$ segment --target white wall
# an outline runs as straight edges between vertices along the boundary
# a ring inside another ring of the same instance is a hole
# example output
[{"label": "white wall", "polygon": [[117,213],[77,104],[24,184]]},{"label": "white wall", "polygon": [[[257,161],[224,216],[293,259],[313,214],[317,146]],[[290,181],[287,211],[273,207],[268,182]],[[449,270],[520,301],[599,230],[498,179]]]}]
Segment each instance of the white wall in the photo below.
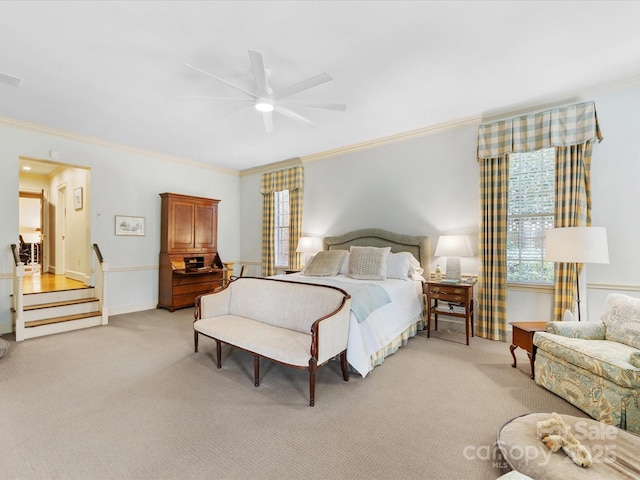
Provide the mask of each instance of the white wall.
[{"label": "white wall", "polygon": [[589,286],[586,304],[591,320],[599,319],[608,293],[617,292],[640,297],[640,251],[636,240],[640,234],[640,224],[638,218],[640,175],[640,86],[634,86],[626,89],[594,96],[599,120],[604,140],[595,147],[591,170],[592,174],[592,197],[593,201],[592,222],[593,226],[603,226],[607,228],[610,263],[586,265],[586,280]]},{"label": "white wall", "polygon": [[[304,161],[305,183],[303,231],[305,235],[335,235],[359,228],[376,227],[402,233],[431,235],[432,255],[440,234],[469,234],[475,241],[479,224],[479,172],[476,160],[477,125],[469,125],[424,136],[340,154],[314,161]],[[591,319],[599,318],[607,294],[615,290],[640,297],[640,285],[637,270],[640,266],[640,251],[633,240],[640,232],[637,209],[638,186],[640,182],[640,143],[636,141],[640,127],[640,87],[634,86],[621,91],[607,92],[571,101],[595,100],[604,141],[594,147],[592,170],[593,225],[607,227],[611,261],[609,265],[589,265],[586,269],[588,294],[582,305],[583,319],[592,311]],[[242,215],[249,220],[242,223],[241,257],[248,261],[260,259],[260,216],[262,200],[259,190],[260,173],[241,176]],[[508,293],[508,321],[549,320],[552,310],[552,294],[538,289],[510,289]],[[462,258],[462,273],[478,274],[477,258]],[[432,259],[432,270],[438,262],[444,267],[442,259]]]},{"label": "white wall", "polygon": [[[111,314],[153,308],[157,305],[160,214],[160,192],[172,192],[220,199],[219,210],[218,241],[219,251],[223,261],[232,261],[239,258],[240,222],[239,177],[235,174],[168,160],[128,150],[0,123],[0,161],[3,173],[0,177],[0,245],[5,245],[4,253],[0,255],[0,334],[11,331],[10,297],[12,290],[13,259],[8,245],[18,242],[18,160],[20,156],[49,160],[50,149],[58,152],[58,162],[90,168],[91,181],[85,199],[91,221],[88,243],[98,243],[110,269],[108,276],[109,292],[108,302]],[[144,216],[146,220],[146,234],[142,237],[114,236],[114,215]],[[74,186],[69,185],[71,198]]]}]

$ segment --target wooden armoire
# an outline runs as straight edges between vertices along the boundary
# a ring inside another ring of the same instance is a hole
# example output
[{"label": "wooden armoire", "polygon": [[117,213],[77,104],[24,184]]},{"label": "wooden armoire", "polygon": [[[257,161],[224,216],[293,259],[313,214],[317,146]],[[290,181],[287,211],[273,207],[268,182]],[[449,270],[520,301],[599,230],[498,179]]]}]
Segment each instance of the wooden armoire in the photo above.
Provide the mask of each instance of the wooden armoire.
[{"label": "wooden armoire", "polygon": [[161,240],[158,308],[166,308],[172,311],[185,307],[193,306],[197,296],[212,291],[223,284],[224,270],[217,249],[217,236],[218,200],[171,193],[161,193]]}]

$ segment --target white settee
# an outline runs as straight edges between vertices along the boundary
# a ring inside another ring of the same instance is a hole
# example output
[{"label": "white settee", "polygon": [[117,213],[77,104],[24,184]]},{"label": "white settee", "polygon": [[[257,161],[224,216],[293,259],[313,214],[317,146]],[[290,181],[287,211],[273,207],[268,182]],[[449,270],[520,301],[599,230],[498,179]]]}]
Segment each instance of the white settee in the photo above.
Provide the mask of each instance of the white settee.
[{"label": "white settee", "polygon": [[339,288],[262,278],[241,277],[230,283],[228,287],[218,292],[202,295],[196,299],[194,329],[194,346],[197,353],[200,334],[216,340],[217,367],[221,369],[221,343],[227,344],[252,354],[254,358],[254,384],[259,387],[259,358],[262,357],[292,367],[309,370],[310,380],[310,405],[314,406],[315,396],[316,369],[339,355],[344,381],[348,381],[348,374],[346,353],[348,336],[351,300],[349,294]]}]

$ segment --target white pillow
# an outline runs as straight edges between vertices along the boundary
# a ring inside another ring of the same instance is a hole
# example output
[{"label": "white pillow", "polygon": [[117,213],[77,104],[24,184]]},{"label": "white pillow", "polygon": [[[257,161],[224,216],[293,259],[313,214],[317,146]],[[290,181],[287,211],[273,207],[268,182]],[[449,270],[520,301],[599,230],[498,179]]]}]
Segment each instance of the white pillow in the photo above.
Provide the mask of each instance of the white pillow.
[{"label": "white pillow", "polygon": [[345,251],[345,256],[340,269],[339,274],[342,275],[346,275],[348,274],[349,264],[349,259],[350,255],[349,252]]},{"label": "white pillow", "polygon": [[390,247],[385,247],[381,248],[375,247],[365,247],[351,246],[350,251],[348,275],[353,278],[367,280],[382,280],[386,279],[387,263],[387,258],[390,251]]},{"label": "white pillow", "polygon": [[408,280],[411,266],[411,258],[414,258],[412,254],[408,252],[401,252],[397,253],[389,253],[387,260],[387,270],[386,277],[389,278]]},{"label": "white pillow", "polygon": [[423,282],[427,282],[423,275],[424,274],[424,270],[421,266],[418,260],[412,255],[410,259],[410,271],[409,275],[412,280],[417,280]]},{"label": "white pillow", "polygon": [[335,276],[339,271],[343,262],[346,252],[342,250],[335,250],[331,251],[318,251],[304,268],[302,272],[303,275],[312,276]]}]

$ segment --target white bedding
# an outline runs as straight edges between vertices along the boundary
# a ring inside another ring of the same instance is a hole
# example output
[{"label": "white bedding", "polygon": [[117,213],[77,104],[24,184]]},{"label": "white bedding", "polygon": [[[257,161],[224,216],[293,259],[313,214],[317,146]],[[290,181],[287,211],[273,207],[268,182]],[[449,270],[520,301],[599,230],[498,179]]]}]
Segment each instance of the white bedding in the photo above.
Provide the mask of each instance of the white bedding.
[{"label": "white bedding", "polygon": [[283,280],[338,286],[335,282],[342,282],[346,284],[357,284],[370,283],[381,286],[389,295],[391,302],[373,311],[366,320],[359,322],[352,311],[351,315],[347,352],[348,363],[364,378],[372,369],[371,360],[375,357],[376,353],[397,337],[419,318],[423,308],[422,291],[422,285],[420,281],[393,279],[378,281],[371,281],[357,280],[345,275],[338,275],[330,277],[312,277],[297,273],[286,275],[277,275],[273,277]]}]

